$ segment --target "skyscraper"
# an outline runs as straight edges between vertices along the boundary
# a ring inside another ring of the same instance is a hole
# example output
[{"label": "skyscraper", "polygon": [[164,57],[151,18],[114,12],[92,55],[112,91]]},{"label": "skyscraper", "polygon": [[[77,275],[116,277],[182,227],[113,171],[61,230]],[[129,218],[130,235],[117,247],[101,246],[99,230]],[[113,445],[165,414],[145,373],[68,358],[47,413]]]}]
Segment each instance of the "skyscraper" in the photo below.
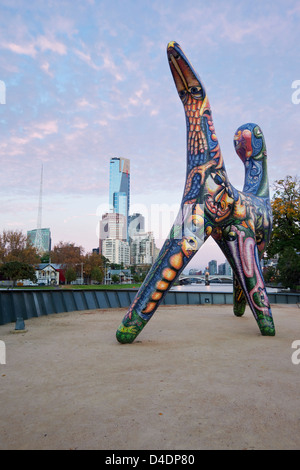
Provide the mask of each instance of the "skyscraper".
[{"label": "skyscraper", "polygon": [[[128,228],[128,222],[130,199],[130,160],[128,159],[115,157],[110,159],[110,173],[109,196],[109,201],[110,209],[114,213],[118,213],[124,215],[126,218],[126,225]],[[127,239],[128,232],[126,236]]]},{"label": "skyscraper", "polygon": [[44,253],[50,251],[51,249],[51,235],[50,228],[42,228],[38,231],[40,231],[40,236],[38,241],[37,238],[38,229],[30,230],[32,231],[27,231],[27,237],[32,245],[36,248],[37,248],[40,253]]},{"label": "skyscraper", "polygon": [[124,215],[117,213],[107,213],[103,215],[99,225],[100,227],[100,231],[99,248],[101,254],[102,250],[103,241],[108,238],[113,239],[118,239],[123,241],[127,241],[127,230],[126,219]]},{"label": "skyscraper", "polygon": [[210,262],[209,260],[208,266],[209,270],[209,274],[212,275],[217,274],[217,261],[215,260],[211,260]]},{"label": "skyscraper", "polygon": [[129,217],[128,225],[129,233],[129,240],[133,238],[133,236],[140,232],[145,232],[145,219],[143,215],[139,213],[135,213],[130,216]]},{"label": "skyscraper", "polygon": [[125,266],[129,266],[130,262],[130,249],[128,243],[118,239],[108,238],[102,241],[102,253],[104,257],[108,259],[110,263],[117,264],[122,264]]},{"label": "skyscraper", "polygon": [[152,264],[154,260],[155,254],[155,246],[153,234],[152,232],[136,232],[131,239],[131,247],[130,245],[131,251],[130,250],[131,258],[131,264],[135,265],[146,264]]}]

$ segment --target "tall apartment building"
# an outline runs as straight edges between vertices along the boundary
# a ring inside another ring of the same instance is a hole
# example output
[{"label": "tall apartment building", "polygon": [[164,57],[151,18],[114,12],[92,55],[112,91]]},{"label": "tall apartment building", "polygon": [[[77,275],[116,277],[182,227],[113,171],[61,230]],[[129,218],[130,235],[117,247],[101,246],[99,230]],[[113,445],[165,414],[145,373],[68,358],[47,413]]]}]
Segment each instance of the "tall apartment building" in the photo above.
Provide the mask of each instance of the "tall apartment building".
[{"label": "tall apartment building", "polygon": [[218,274],[223,275],[233,276],[232,275],[232,269],[228,261],[227,260],[223,263],[219,264],[218,269]]},{"label": "tall apartment building", "polygon": [[215,260],[211,260],[210,262],[209,260],[208,267],[209,273],[210,275],[214,275],[217,274],[217,261]]},{"label": "tall apartment building", "polygon": [[135,265],[146,264],[152,264],[155,258],[155,246],[153,234],[152,232],[137,232],[131,239],[130,248],[130,254],[131,264]]},{"label": "tall apartment building", "polygon": [[117,213],[106,213],[102,215],[102,219],[100,222],[100,242],[107,238],[112,238],[121,240],[126,241],[127,237],[127,231],[126,218],[124,215]]},{"label": "tall apartment building", "polygon": [[[124,215],[116,213],[107,213],[102,216],[102,220],[100,222],[100,230],[99,251],[102,255],[109,259],[111,263],[124,264],[122,252],[113,247],[113,245],[110,241],[108,244],[104,243],[107,240],[119,240],[127,244],[129,251],[129,245],[126,239],[127,235],[127,228],[126,219]],[[129,256],[129,260],[126,264],[127,266],[130,262],[130,254]],[[118,259],[117,257],[119,254],[122,258]]]},{"label": "tall apartment building", "polygon": [[110,263],[118,264],[122,264],[125,266],[130,266],[130,250],[128,242],[123,241],[119,239],[110,238],[106,238],[106,239],[102,241],[102,255],[108,259],[109,259]]}]

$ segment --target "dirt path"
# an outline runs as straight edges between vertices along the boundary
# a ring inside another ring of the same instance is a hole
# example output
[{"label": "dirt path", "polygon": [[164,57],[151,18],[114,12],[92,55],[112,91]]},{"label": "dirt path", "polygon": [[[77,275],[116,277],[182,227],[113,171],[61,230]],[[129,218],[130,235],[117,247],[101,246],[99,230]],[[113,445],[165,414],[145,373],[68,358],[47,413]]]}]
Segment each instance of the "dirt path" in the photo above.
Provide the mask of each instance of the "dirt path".
[{"label": "dirt path", "polygon": [[234,317],[231,306],[171,306],[161,307],[133,344],[121,345],[115,340],[115,331],[125,313],[123,309],[83,311],[34,318],[26,321],[26,333],[14,333],[14,324],[0,326],[0,339],[6,344],[6,364],[0,364],[0,449],[99,449],[113,450],[262,449],[300,449],[300,365],[292,364],[292,342],[300,339],[300,309],[296,306],[272,306],[277,333],[276,337],[262,337],[249,309],[243,318]]}]

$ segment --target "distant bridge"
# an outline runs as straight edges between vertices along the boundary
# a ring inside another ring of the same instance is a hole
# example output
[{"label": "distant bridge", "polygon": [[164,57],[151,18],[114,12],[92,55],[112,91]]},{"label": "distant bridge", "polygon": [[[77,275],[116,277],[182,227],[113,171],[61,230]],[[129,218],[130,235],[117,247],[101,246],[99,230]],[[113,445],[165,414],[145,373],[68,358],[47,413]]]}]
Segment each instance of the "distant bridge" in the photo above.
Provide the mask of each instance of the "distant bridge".
[{"label": "distant bridge", "polygon": [[[187,275],[182,273],[179,277],[179,283],[185,284],[200,283],[200,284],[205,283],[205,276],[203,273],[202,275],[196,274]],[[227,275],[222,275],[217,274],[213,275],[209,275],[209,282],[212,283],[233,283],[233,276]]]}]

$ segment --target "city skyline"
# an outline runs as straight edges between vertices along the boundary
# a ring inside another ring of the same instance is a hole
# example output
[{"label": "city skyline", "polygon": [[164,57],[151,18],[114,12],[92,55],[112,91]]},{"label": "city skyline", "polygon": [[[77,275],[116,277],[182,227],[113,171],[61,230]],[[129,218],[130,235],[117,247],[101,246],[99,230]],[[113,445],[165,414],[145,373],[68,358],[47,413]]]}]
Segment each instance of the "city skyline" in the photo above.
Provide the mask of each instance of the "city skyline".
[{"label": "city skyline", "polygon": [[[157,246],[161,245],[176,215],[176,205],[180,204],[186,170],[186,135],[184,114],[173,83],[166,57],[166,45],[174,39],[181,44],[205,83],[212,108],[215,126],[231,182],[239,189],[243,187],[244,169],[234,151],[232,141],[236,128],[244,122],[257,122],[265,133],[268,155],[268,171],[270,184],[288,174],[300,175],[298,151],[300,118],[298,53],[300,4],[293,0],[281,1],[225,2],[217,1],[213,3],[175,0],[143,2],[114,0],[97,2],[92,0],[53,2],[49,4],[34,0],[29,4],[16,0],[4,0],[1,5],[0,31],[0,76],[1,86],[0,117],[2,136],[0,147],[1,168],[0,181],[1,200],[0,223],[2,229],[21,230],[25,233],[36,228],[41,164],[44,168],[43,227],[50,227],[53,246],[60,241],[73,242],[89,251],[98,246],[98,223],[103,213],[109,212],[108,189],[108,163],[112,157],[131,159],[131,213],[142,213],[151,223]],[[191,267],[204,266],[212,259],[225,260],[212,240],[208,240],[203,248],[192,261]],[[163,204],[169,205],[170,216],[164,217]],[[161,222],[152,219],[160,206]]]}]

